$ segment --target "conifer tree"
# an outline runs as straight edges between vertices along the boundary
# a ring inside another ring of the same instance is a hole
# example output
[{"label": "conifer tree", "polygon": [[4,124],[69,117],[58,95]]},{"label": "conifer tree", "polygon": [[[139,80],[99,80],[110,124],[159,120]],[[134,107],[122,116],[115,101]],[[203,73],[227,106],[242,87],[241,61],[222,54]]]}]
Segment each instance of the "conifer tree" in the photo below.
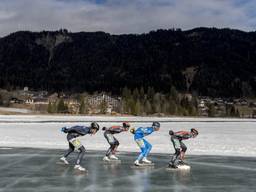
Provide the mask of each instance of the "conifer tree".
[{"label": "conifer tree", "polygon": [[141,113],[141,104],[139,100],[139,98],[136,102],[135,106],[134,115],[140,115]]},{"label": "conifer tree", "polygon": [[154,113],[160,113],[161,111],[161,97],[160,93],[155,93],[155,95],[153,97],[153,109]]},{"label": "conifer tree", "polygon": [[136,102],[140,97],[140,96],[139,92],[137,88],[136,87],[133,91],[133,98]]},{"label": "conifer tree", "polygon": [[148,99],[151,101],[153,101],[153,98],[155,94],[155,91],[153,87],[148,87],[147,94]]},{"label": "conifer tree", "polygon": [[208,109],[209,107],[208,112],[208,116],[210,117],[214,117],[216,113],[216,112],[215,108],[213,104],[209,104]]},{"label": "conifer tree", "polygon": [[68,111],[68,106],[66,105],[65,104],[63,99],[61,98],[57,105],[57,112],[60,113],[67,113]]},{"label": "conifer tree", "polygon": [[105,99],[100,103],[99,109],[100,107],[100,112],[101,114],[105,114],[107,112],[108,104]]},{"label": "conifer tree", "polygon": [[141,102],[142,101],[145,99],[145,92],[143,87],[141,87],[139,93]]},{"label": "conifer tree", "polygon": [[146,100],[145,105],[145,110],[146,114],[152,114],[152,106],[149,100]]},{"label": "conifer tree", "polygon": [[1,94],[0,97],[0,106],[3,105],[3,99]]},{"label": "conifer tree", "polygon": [[79,114],[85,114],[86,112],[84,99],[81,99],[81,101],[79,109]]},{"label": "conifer tree", "polygon": [[50,101],[47,108],[47,112],[50,113],[54,113],[53,106],[53,105]]}]

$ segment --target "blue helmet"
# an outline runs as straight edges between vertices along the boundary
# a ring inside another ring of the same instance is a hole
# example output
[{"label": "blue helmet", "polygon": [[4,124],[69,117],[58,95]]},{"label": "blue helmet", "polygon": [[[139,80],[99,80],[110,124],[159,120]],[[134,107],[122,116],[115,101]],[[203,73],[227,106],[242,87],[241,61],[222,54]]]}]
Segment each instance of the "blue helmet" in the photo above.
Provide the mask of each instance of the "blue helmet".
[{"label": "blue helmet", "polygon": [[153,122],[152,127],[159,128],[160,128],[160,123],[158,122]]}]

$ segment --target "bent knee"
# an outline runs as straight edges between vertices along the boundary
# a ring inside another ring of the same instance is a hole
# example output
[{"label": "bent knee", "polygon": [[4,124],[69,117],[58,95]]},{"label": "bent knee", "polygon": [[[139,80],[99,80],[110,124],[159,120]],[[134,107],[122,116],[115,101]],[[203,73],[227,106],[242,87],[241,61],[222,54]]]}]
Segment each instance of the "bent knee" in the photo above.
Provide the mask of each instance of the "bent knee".
[{"label": "bent knee", "polygon": [[182,148],[182,152],[186,152],[187,148],[188,147],[184,146]]},{"label": "bent knee", "polygon": [[81,146],[79,149],[80,154],[81,153],[85,153],[85,151],[86,151],[84,146]]}]

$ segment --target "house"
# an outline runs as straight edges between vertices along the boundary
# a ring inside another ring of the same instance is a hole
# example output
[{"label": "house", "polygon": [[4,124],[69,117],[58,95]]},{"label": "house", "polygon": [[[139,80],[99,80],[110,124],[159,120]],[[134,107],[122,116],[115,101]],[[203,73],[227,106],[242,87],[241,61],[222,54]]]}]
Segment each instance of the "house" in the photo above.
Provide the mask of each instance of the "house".
[{"label": "house", "polygon": [[111,113],[114,109],[115,108],[116,108],[120,105],[121,99],[120,97],[114,97],[104,94],[106,93],[101,93],[103,94],[89,96],[87,100],[88,100],[88,104],[90,105],[91,111],[96,112],[100,112],[99,108],[102,103],[105,102],[106,102],[106,111],[107,113]]}]

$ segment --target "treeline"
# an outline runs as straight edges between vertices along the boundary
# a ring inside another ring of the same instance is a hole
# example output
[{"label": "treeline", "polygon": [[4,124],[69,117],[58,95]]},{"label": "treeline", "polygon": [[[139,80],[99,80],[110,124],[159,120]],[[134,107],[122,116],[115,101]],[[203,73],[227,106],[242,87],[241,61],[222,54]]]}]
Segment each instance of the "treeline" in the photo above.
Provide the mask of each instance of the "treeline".
[{"label": "treeline", "polygon": [[122,91],[122,99],[121,112],[134,115],[141,115],[162,114],[166,115],[189,116],[198,116],[197,103],[197,97],[191,95],[187,96],[183,94],[178,93],[178,92],[174,86],[172,86],[168,93],[164,94],[156,91],[151,87],[148,88],[146,92],[142,86],[140,89],[136,88],[133,91],[125,87]]},{"label": "treeline", "polygon": [[65,104],[63,99],[62,98],[54,102],[49,102],[47,109],[47,112],[50,113],[70,113],[69,106],[66,104]]}]

